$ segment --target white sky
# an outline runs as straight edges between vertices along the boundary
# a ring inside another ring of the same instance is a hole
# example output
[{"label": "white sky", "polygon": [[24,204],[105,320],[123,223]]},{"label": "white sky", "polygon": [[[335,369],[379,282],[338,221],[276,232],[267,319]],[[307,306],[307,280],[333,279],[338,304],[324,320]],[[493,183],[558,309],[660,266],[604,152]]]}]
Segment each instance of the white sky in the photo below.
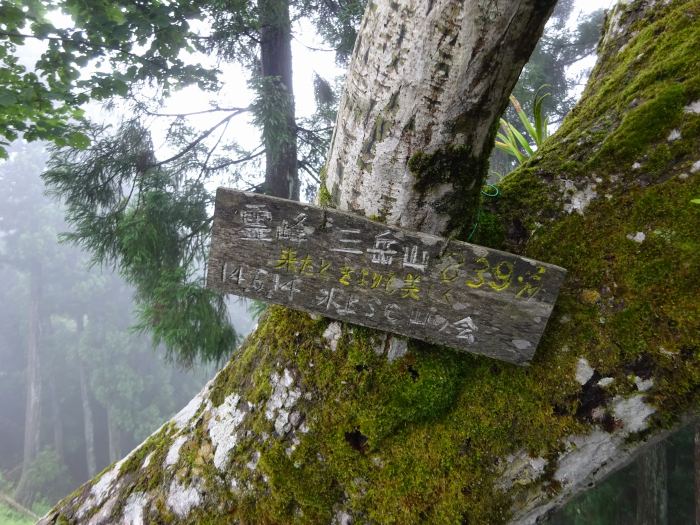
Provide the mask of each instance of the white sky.
[{"label": "white sky", "polygon": [[[297,115],[301,117],[311,115],[315,109],[313,82],[315,72],[333,84],[334,78],[344,72],[334,64],[334,52],[318,51],[312,48],[326,48],[310,23],[296,25],[293,29],[295,35],[292,43],[294,80],[294,90]],[[247,87],[247,75],[241,66],[226,66],[223,77],[223,89],[217,94],[205,93],[193,86],[175,93],[162,108],[162,112],[180,112],[208,109],[210,101],[216,100],[222,106],[244,107],[251,103],[252,94]],[[242,147],[253,148],[260,142],[259,132],[242,115],[231,127],[235,132],[235,137]],[[577,0],[571,21],[572,25],[579,14],[585,14],[600,8],[610,8],[617,0]],[[28,66],[44,48],[39,42],[29,40],[22,53]],[[204,129],[213,125],[221,115],[205,115],[190,119],[190,123]],[[164,147],[163,155],[170,154],[165,146],[165,124],[152,127],[155,144]],[[121,117],[114,112],[110,115],[100,111],[96,106],[88,109],[92,114],[101,112],[101,118],[111,122]],[[593,64],[593,59],[577,65],[575,69],[590,68]],[[69,23],[68,17],[58,17],[54,23]],[[208,61],[208,57],[199,57],[204,61]]]},{"label": "white sky", "polygon": [[[294,90],[297,114],[299,117],[311,115],[315,109],[313,82],[313,76],[315,72],[332,83],[335,77],[342,74],[343,70],[335,65],[334,52],[315,51],[310,48],[322,48],[326,47],[309,23],[294,27],[295,37],[292,43],[294,86]],[[246,84],[246,76],[241,67],[231,66],[224,76],[224,88],[218,97],[222,105],[244,106],[250,103],[252,95]],[[209,99],[195,88],[191,88],[176,94],[166,107],[169,111],[205,109]],[[573,24],[577,16],[589,13],[598,9],[611,7],[617,0],[577,0],[571,22]],[[259,142],[258,133],[253,126],[240,126],[239,141],[243,146],[252,148]],[[595,59],[589,59],[577,67],[582,68],[591,68]],[[213,123],[210,117],[203,117],[201,121],[203,126]]]}]

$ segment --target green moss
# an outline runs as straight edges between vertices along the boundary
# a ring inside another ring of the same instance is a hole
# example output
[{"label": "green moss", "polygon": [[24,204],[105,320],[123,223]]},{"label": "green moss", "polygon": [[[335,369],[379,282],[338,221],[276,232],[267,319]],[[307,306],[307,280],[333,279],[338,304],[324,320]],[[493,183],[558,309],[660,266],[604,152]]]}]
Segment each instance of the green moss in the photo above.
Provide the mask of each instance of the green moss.
[{"label": "green moss", "polygon": [[642,103],[632,110],[626,113],[620,125],[615,131],[604,143],[599,153],[599,157],[608,157],[615,162],[628,162],[636,159],[650,142],[664,140],[671,129],[677,125],[683,113],[683,108],[686,102],[686,94],[682,85],[673,83],[659,87],[653,98]]},{"label": "green moss", "polygon": [[452,185],[452,191],[436,202],[436,211],[451,218],[447,228],[453,236],[462,237],[472,226],[479,207],[481,187],[488,171],[488,158],[473,155],[471,149],[466,146],[449,146],[428,154],[419,151],[409,159],[408,166],[411,171],[416,177],[415,188],[420,194],[424,195],[436,187],[446,184]]},{"label": "green moss", "polygon": [[323,166],[319,174],[320,183],[319,187],[318,202],[320,206],[325,207],[333,207],[333,200],[330,192],[327,187],[326,183],[327,179],[327,166]]},{"label": "green moss", "polygon": [[506,234],[504,227],[503,222],[499,216],[489,211],[482,209],[478,216],[478,224],[475,233],[470,242],[492,248],[499,249],[504,245]]}]

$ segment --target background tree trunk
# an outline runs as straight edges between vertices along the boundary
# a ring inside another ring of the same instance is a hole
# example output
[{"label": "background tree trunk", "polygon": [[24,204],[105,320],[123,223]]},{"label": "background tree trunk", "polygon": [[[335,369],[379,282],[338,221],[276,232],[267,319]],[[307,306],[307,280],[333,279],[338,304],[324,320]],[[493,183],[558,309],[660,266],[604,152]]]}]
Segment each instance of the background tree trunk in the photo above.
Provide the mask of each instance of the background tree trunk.
[{"label": "background tree trunk", "polygon": [[[639,1],[619,5],[609,16],[598,62],[581,103],[531,162],[503,181],[498,201],[482,204],[474,241],[564,266],[570,272],[531,367],[518,367],[311,316],[273,307],[229,364],[178,415],[117,465],[56,506],[41,523],[63,520],[98,523],[129,520],[185,522],[296,523],[533,523],[575,494],[593,485],[695,410],[700,400],[698,286],[700,271],[697,213],[689,201],[700,194],[697,153],[700,136],[700,71],[694,66],[700,53],[699,0],[661,2]],[[462,231],[476,211],[454,203],[478,192],[490,132],[517,74],[507,69],[523,62],[548,9],[542,2],[404,2],[370,4],[356,46],[325,182],[337,205],[424,231]],[[394,47],[409,56],[399,97],[412,93],[389,123],[398,160],[394,163],[378,112],[391,110],[397,86],[393,73],[405,55],[389,53]],[[440,61],[445,61],[443,88],[435,90]],[[375,64],[360,76],[355,63]],[[415,106],[416,119],[398,117]],[[493,107],[476,102],[494,96]]]},{"label": "background tree trunk", "polygon": [[31,503],[33,498],[30,477],[30,469],[40,450],[41,394],[41,377],[39,348],[40,334],[41,274],[41,268],[36,266],[29,270],[29,282],[30,294],[28,304],[27,356],[24,443],[22,473],[16,491],[16,499],[23,503]]},{"label": "background tree trunk", "polygon": [[55,380],[54,375],[50,373],[46,375],[49,388],[51,412],[51,416],[53,439],[54,448],[59,459],[63,464],[65,461],[65,450],[64,441],[63,422]]},{"label": "background tree trunk", "polygon": [[284,124],[266,124],[263,132],[265,136],[266,160],[265,187],[267,193],[278,197],[299,200],[300,185],[297,170],[296,126],[293,90],[291,39],[291,26],[288,0],[259,0],[261,31],[261,72],[263,79],[273,79],[281,89],[281,94],[287,96],[287,104],[282,108],[283,114],[281,120]]},{"label": "background tree trunk", "polygon": [[85,451],[88,476],[93,477],[97,471],[94,441],[94,427],[92,409],[90,405],[90,400],[86,366],[82,359],[78,359],[78,363],[83,420],[85,443]]},{"label": "background tree trunk", "polygon": [[636,524],[641,525],[666,525],[668,521],[668,499],[667,494],[668,486],[666,452],[664,443],[659,443],[640,456],[637,461],[637,515]]},{"label": "background tree trunk", "polygon": [[106,411],[107,418],[108,436],[109,458],[110,463],[114,463],[121,458],[120,437],[120,431],[116,424],[115,417],[112,410],[108,408]]},{"label": "background tree trunk", "polygon": [[[97,466],[94,439],[94,426],[92,408],[90,403],[89,384],[85,361],[79,351],[76,357],[78,366],[83,422],[85,445],[85,451],[87,471],[89,477],[93,477],[97,471]],[[84,320],[82,314],[76,318],[76,328],[77,326],[76,338],[82,346],[82,342],[84,327]]]}]

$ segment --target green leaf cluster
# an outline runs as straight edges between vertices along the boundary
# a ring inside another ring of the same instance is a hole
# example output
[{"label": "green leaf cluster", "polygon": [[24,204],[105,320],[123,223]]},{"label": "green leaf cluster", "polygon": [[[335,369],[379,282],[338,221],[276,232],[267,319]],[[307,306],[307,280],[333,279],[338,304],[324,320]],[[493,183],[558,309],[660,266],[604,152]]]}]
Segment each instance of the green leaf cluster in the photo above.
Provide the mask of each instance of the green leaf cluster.
[{"label": "green leaf cluster", "polygon": [[238,336],[228,320],[226,305],[222,296],[203,287],[205,263],[211,224],[209,212],[212,197],[202,181],[179,177],[177,173],[167,170],[156,161],[149,133],[136,120],[125,123],[113,136],[105,129],[95,130],[91,149],[84,151],[65,149],[56,151],[44,178],[50,190],[66,199],[67,218],[75,230],[64,236],[92,252],[94,262],[114,266],[127,281],[136,287],[139,328],[151,331],[155,344],[161,343],[182,362],[191,363],[197,359],[219,360],[233,351]]},{"label": "green leaf cluster", "polygon": [[500,127],[501,131],[497,133],[496,148],[516,158],[519,164],[533,156],[537,148],[539,148],[548,136],[548,119],[543,110],[543,103],[549,93],[540,95],[540,91],[548,86],[542,86],[535,94],[533,106],[533,119],[532,123],[517,99],[512,94],[510,100],[520,121],[533,141],[533,146],[514,125],[502,118],[500,120]]},{"label": "green leaf cluster", "polygon": [[[184,51],[195,51],[202,48],[198,34],[190,28],[190,22],[205,16],[202,7],[196,2],[150,3],[147,9],[138,2],[123,0],[116,2],[99,1],[56,0],[41,2],[34,0],[8,0],[0,4],[0,19],[4,23],[0,32],[0,139],[0,155],[5,156],[5,145],[22,135],[27,140],[49,140],[60,146],[86,148],[88,140],[84,129],[85,121],[81,106],[89,101],[103,101],[115,96],[128,96],[135,85],[143,83],[157,84],[164,93],[195,83],[206,90],[218,86],[217,70],[188,63],[182,55]],[[32,72],[18,60],[19,48],[31,41],[41,41],[46,45]],[[67,28],[54,23],[57,12],[70,16],[75,26]]]}]

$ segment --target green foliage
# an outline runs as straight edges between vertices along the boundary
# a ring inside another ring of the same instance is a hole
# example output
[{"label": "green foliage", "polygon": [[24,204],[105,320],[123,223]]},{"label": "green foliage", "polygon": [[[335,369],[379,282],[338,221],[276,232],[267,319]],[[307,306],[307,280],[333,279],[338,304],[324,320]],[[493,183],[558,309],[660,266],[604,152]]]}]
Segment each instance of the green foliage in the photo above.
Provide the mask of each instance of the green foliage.
[{"label": "green foliage", "polygon": [[534,95],[533,110],[533,123],[528,117],[517,99],[512,94],[510,100],[520,121],[535,144],[533,146],[514,125],[501,118],[500,125],[501,132],[497,133],[496,148],[516,158],[519,164],[534,155],[535,150],[541,146],[548,136],[548,118],[543,111],[543,101],[550,95],[547,93],[540,95],[540,91],[548,86],[541,86]]},{"label": "green foliage", "polygon": [[217,360],[231,353],[236,341],[236,334],[229,322],[223,296],[203,287],[203,271],[211,222],[208,212],[212,197],[201,181],[184,179],[162,167],[155,159],[149,134],[138,122],[126,122],[115,136],[106,135],[105,130],[96,130],[94,147],[86,151],[62,150],[56,152],[44,179],[51,191],[65,198],[67,218],[75,230],[64,237],[90,250],[96,263],[117,267],[124,278],[136,287],[140,329],[151,330],[155,344],[164,343],[169,352],[186,364],[198,359]]},{"label": "green foliage", "polygon": [[[114,2],[81,2],[73,0],[46,2],[9,0],[0,4],[0,17],[3,21],[3,28],[0,32],[0,60],[2,64],[0,96],[0,136],[11,142],[21,134],[27,140],[49,140],[60,146],[87,147],[84,113],[80,108],[85,102],[106,100],[114,96],[127,96],[135,83],[155,82],[166,92],[194,83],[209,90],[216,86],[216,71],[186,63],[180,56],[182,51],[201,49],[198,35],[190,29],[188,20],[203,16],[203,11],[196,3],[150,4],[147,11],[129,0]],[[44,41],[47,47],[37,62],[34,71],[30,71],[17,60],[18,48],[30,40]],[[59,10],[73,19],[77,27],[67,28],[54,24],[55,17],[50,16],[54,10]],[[98,66],[90,73],[86,73],[88,65],[96,66],[110,65],[112,72]],[[0,155],[4,156],[6,143],[0,143]]]},{"label": "green foliage", "polygon": [[251,110],[253,114],[253,123],[263,130],[263,140],[274,159],[279,155],[285,145],[295,141],[296,137],[285,132],[289,129],[288,121],[290,110],[293,114],[292,100],[288,91],[277,77],[256,77],[250,82],[250,86],[256,93],[255,99],[251,105]]},{"label": "green foliage", "polygon": [[310,17],[321,36],[335,49],[337,62],[341,64],[347,64],[353,49],[357,35],[357,30],[366,6],[367,0],[301,0],[297,3],[300,11]]},{"label": "green foliage", "polygon": [[[77,0],[11,0],[0,5],[0,63],[0,150],[0,156],[6,155],[5,145],[21,135],[27,140],[47,139],[59,148],[45,179],[53,193],[67,202],[69,223],[75,229],[66,237],[93,252],[95,263],[117,266],[124,277],[136,286],[139,304],[139,327],[153,330],[154,342],[163,342],[186,363],[196,358],[218,359],[231,350],[235,340],[221,296],[197,287],[202,285],[210,221],[212,176],[226,176],[232,185],[248,170],[258,170],[261,155],[272,163],[286,147],[301,138],[299,166],[314,182],[325,156],[332,129],[335,96],[329,84],[318,80],[319,112],[300,126],[294,121],[293,99],[277,77],[259,77],[263,28],[275,23],[280,13],[255,2],[217,0],[138,4],[128,0],[85,2]],[[223,114],[221,121],[202,133],[189,124],[187,111],[172,117],[165,140],[176,153],[169,158],[158,160],[146,128],[158,113],[158,105],[177,89],[193,85],[212,93],[220,89],[218,69],[194,65],[187,53],[206,53],[247,67],[256,98],[248,108],[221,108],[215,104],[194,114]],[[339,61],[351,51],[364,2],[353,0],[327,1],[283,0],[269,5],[292,8],[293,16],[311,18],[339,52]],[[102,128],[90,123],[81,108],[87,103],[121,101],[135,114],[117,129]],[[252,111],[254,124],[262,129],[263,145],[248,152],[226,137],[232,117]],[[30,71],[18,59],[22,46],[33,40],[46,45]],[[142,101],[141,88],[148,87],[155,96]],[[56,11],[70,18],[69,24],[57,23]]]},{"label": "green foliage", "polygon": [[20,514],[14,511],[10,508],[0,503],[0,525],[32,525],[34,522],[34,520],[26,516]]},{"label": "green foliage", "polygon": [[[554,121],[561,121],[573,107],[576,101],[575,89],[586,75],[585,71],[580,72],[578,77],[567,74],[567,68],[595,52],[601,33],[605,10],[599,9],[585,16],[579,16],[572,27],[570,20],[576,9],[574,0],[559,0],[539,42],[522,72],[516,86],[513,91],[513,95],[520,100],[531,100],[532,95],[543,85],[549,86],[550,97],[544,101],[544,112],[552,116]],[[509,109],[509,119],[515,116]],[[533,111],[530,105],[528,112]]]},{"label": "green foliage", "polygon": [[266,311],[268,307],[268,304],[262,301],[254,300],[250,300],[249,304],[247,309],[253,318],[254,319],[259,320]]},{"label": "green foliage", "polygon": [[74,483],[71,479],[66,466],[63,462],[58,454],[53,449],[44,449],[38,455],[29,467],[28,481],[30,489],[30,493],[39,494],[49,501],[55,501],[70,491]]},{"label": "green foliage", "polygon": [[[574,77],[566,70],[578,61],[594,53],[600,36],[604,15],[603,8],[583,17],[579,17],[574,28],[570,28],[570,19],[574,11],[574,0],[559,0],[539,42],[524,68],[512,93],[518,100],[525,101],[525,111],[529,114],[535,114],[532,106],[533,96],[541,86],[547,85],[549,96],[542,101],[542,113],[549,115],[554,124],[561,122],[564,117],[572,108],[576,100],[575,89],[585,81],[588,71],[583,69]],[[497,179],[510,172],[520,163],[514,155],[495,148],[491,157],[492,172]],[[522,133],[526,133],[526,129],[522,125],[512,105],[504,113],[503,118]]]}]

